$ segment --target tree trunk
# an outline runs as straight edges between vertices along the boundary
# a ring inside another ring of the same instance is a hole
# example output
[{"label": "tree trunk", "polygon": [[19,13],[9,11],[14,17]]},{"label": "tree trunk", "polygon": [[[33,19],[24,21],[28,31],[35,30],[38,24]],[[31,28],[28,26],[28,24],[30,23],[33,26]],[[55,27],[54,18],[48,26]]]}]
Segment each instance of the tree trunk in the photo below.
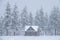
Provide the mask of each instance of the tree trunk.
[{"label": "tree trunk", "polygon": [[56,35],[56,27],[55,29],[55,37]]},{"label": "tree trunk", "polygon": [[8,36],[8,29],[6,29],[6,36]]}]

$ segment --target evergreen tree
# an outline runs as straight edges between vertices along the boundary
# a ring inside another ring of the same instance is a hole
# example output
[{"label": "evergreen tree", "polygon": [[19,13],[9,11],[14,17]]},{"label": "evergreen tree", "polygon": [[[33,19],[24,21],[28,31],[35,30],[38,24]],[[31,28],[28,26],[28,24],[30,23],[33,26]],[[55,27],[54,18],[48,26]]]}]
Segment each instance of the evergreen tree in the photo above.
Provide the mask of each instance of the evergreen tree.
[{"label": "evergreen tree", "polygon": [[28,17],[29,21],[29,25],[33,25],[33,16],[31,12],[29,15],[29,19]]},{"label": "evergreen tree", "polygon": [[21,35],[24,35],[25,33],[25,26],[28,25],[28,15],[27,8],[25,7],[22,12],[21,15],[21,27],[22,25],[21,29],[22,29]]},{"label": "evergreen tree", "polygon": [[28,15],[27,8],[25,7],[22,12],[21,15],[21,23],[24,28],[26,24],[27,26],[28,24]]},{"label": "evergreen tree", "polygon": [[38,12],[36,12],[35,21],[35,25],[39,26],[40,24],[40,20]]},{"label": "evergreen tree", "polygon": [[11,11],[10,4],[8,2],[6,10],[6,14],[3,20],[3,25],[5,30],[4,31],[5,33],[3,34],[8,36],[9,35],[9,31],[11,24]]},{"label": "evergreen tree", "polygon": [[16,34],[17,36],[16,31],[18,31],[18,23],[19,25],[18,16],[18,12],[17,8],[18,8],[15,4],[14,7],[12,15],[12,22],[11,29],[13,32],[14,37]]},{"label": "evergreen tree", "polygon": [[60,16],[59,8],[54,7],[53,11],[51,13],[50,18],[50,22],[49,26],[50,24],[50,29],[52,33],[52,35],[57,35],[59,33],[60,34],[58,30],[59,30],[60,26],[57,25],[60,25],[60,23],[59,18],[60,20],[59,14]]},{"label": "evergreen tree", "polygon": [[44,20],[44,33],[45,31],[44,35],[45,35],[49,34],[47,33],[48,31],[48,18],[49,20],[48,15],[49,14],[45,13]]},{"label": "evergreen tree", "polygon": [[2,33],[3,29],[3,22],[2,24],[3,17],[1,15],[0,20],[0,36],[2,36],[3,32]]},{"label": "evergreen tree", "polygon": [[44,34],[42,32],[40,33],[40,29],[44,30],[44,13],[42,7],[39,12],[36,13],[35,20],[35,25],[39,26],[39,30],[38,28],[40,34],[42,34],[40,35]]}]

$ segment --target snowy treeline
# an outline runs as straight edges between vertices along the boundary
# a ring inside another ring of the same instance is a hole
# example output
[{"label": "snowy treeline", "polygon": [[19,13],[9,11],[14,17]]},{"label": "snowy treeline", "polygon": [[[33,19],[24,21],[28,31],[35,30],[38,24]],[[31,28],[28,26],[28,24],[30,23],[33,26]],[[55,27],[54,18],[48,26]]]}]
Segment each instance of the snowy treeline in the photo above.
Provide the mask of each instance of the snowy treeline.
[{"label": "snowy treeline", "polygon": [[[5,14],[4,12],[4,17],[0,17],[0,35],[3,36],[15,36],[24,35],[25,33],[24,28],[25,30],[25,25],[35,25],[39,27],[38,32],[39,35],[60,35],[60,11],[58,7],[54,7],[53,10],[52,10],[50,15],[48,17],[48,14],[46,12],[45,14],[42,7],[39,11],[36,11],[36,16],[35,14],[34,18],[31,12],[29,13],[27,12],[27,8],[26,7],[24,8],[23,9],[21,13],[19,11],[17,5],[16,6],[15,4],[13,9],[11,9],[11,5],[8,3],[6,7]],[[20,14],[20,15],[19,16],[19,14]],[[41,29],[41,30],[40,31],[40,29]]]}]

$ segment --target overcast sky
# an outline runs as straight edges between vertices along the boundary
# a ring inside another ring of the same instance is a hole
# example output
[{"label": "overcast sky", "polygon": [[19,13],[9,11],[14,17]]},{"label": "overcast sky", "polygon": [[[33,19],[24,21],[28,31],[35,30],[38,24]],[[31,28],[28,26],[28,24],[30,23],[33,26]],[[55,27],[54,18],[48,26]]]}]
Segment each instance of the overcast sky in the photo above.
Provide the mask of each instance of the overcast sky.
[{"label": "overcast sky", "polygon": [[16,5],[20,8],[18,8],[20,12],[26,5],[28,9],[27,8],[28,12],[32,12],[34,15],[37,9],[38,10],[42,7],[44,10],[44,12],[48,12],[49,15],[49,13],[54,6],[56,6],[60,7],[59,1],[60,2],[59,0],[0,0],[0,14],[4,14],[2,13],[6,10],[2,10],[5,9],[7,2],[10,2],[11,6],[15,5],[13,4],[18,4]]}]

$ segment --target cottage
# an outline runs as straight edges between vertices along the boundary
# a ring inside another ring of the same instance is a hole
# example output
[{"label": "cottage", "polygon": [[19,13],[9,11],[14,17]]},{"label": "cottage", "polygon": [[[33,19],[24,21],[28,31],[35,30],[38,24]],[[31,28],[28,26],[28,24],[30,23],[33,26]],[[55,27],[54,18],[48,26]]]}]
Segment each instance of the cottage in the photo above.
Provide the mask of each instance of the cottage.
[{"label": "cottage", "polygon": [[38,26],[25,26],[25,36],[38,36]]}]

